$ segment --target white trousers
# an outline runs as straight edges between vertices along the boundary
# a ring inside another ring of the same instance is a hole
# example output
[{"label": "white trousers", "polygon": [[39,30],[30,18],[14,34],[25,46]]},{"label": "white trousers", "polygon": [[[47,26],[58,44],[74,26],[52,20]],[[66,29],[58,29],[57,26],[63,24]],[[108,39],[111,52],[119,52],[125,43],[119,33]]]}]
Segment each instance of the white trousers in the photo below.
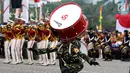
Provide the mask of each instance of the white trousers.
[{"label": "white trousers", "polygon": [[56,60],[56,52],[51,52],[50,55],[50,64],[55,64]]},{"label": "white trousers", "polygon": [[23,48],[22,50],[25,40],[24,38],[20,40],[20,51],[19,49],[20,55],[20,60],[23,61],[23,54],[22,56],[23,52]]},{"label": "white trousers", "polygon": [[5,58],[5,62],[10,62],[11,61],[10,54],[10,49],[9,49],[11,45],[11,42],[7,40],[4,42],[4,46]]},{"label": "white trousers", "polygon": [[18,63],[18,59],[17,46],[17,40],[15,38],[11,40],[11,51],[12,59],[12,63]]},{"label": "white trousers", "polygon": [[18,56],[16,57],[19,64],[21,61],[20,57],[21,55],[20,51],[21,47],[21,39],[17,39],[16,42],[17,40],[16,45],[16,49]]},{"label": "white trousers", "polygon": [[99,48],[98,51],[99,49],[99,59],[102,59],[103,57],[102,49]]},{"label": "white trousers", "polygon": [[[50,64],[55,64],[56,60],[56,52],[51,52],[50,55]],[[54,47],[55,49],[58,43],[58,41],[53,41],[51,42],[50,43],[50,48],[54,49]]]},{"label": "white trousers", "polygon": [[[45,55],[41,54],[39,56],[39,63],[43,64],[41,63],[43,63],[44,56]],[[37,48],[40,49],[44,49],[40,47],[42,46],[40,45],[46,45],[41,43],[43,42],[41,41],[37,43]]]},{"label": "white trousers", "polygon": [[29,63],[32,63],[33,61],[33,53],[30,49],[29,51],[29,48],[33,48],[33,46],[35,42],[35,40],[30,40],[29,42],[28,40],[27,51],[28,59]]},{"label": "white trousers", "polygon": [[[39,55],[39,59],[40,63],[42,63],[44,65],[48,65],[49,63],[49,61],[47,53]],[[38,49],[47,49],[48,47],[49,41],[47,40],[43,40],[39,42],[38,41],[37,47],[38,45]]]}]

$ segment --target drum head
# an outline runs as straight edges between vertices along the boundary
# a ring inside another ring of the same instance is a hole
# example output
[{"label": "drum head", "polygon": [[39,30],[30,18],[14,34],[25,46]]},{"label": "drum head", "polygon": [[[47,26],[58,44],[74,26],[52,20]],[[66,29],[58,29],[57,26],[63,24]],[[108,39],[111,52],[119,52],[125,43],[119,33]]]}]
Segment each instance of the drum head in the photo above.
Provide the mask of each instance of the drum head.
[{"label": "drum head", "polygon": [[[87,46],[86,48],[85,42],[84,44],[81,40],[80,42],[81,46],[80,48],[80,52],[84,53],[84,54],[88,55]],[[84,58],[83,60],[82,58],[82,62],[85,62]]]},{"label": "drum head", "polygon": [[50,26],[55,29],[60,29],[58,30],[63,29],[64,29],[69,27],[76,23],[80,18],[82,14],[82,11],[80,7],[78,7],[80,6],[75,3],[66,3],[68,4],[64,4],[58,7],[51,13],[50,20]]},{"label": "drum head", "polygon": [[87,47],[86,47],[85,43],[81,42],[80,43],[81,45],[80,50],[81,52],[87,55],[88,55]]}]

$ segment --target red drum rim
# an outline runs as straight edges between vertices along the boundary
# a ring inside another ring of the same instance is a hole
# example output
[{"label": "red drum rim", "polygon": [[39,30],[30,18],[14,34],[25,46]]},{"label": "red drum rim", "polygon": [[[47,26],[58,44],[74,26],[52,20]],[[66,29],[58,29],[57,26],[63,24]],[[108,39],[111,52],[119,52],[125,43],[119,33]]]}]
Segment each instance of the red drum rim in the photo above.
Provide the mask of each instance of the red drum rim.
[{"label": "red drum rim", "polygon": [[[52,13],[50,15],[49,23],[51,19],[51,18],[55,11],[64,6],[69,4],[73,4],[79,7],[81,10],[82,11],[81,7],[76,3],[74,2],[69,2],[64,4],[63,4],[54,9]],[[74,26],[78,23],[82,16],[82,12],[81,11],[79,19],[75,22],[72,26]],[[63,30],[63,31],[67,29],[71,28],[71,26],[66,28],[62,29],[57,29],[52,27],[50,23],[50,26],[55,30]]]},{"label": "red drum rim", "polygon": [[79,34],[71,38],[66,39],[62,38],[59,38],[63,41],[67,41],[72,40],[77,37],[79,36],[84,32],[86,32],[84,31],[88,29],[85,29],[88,28],[88,22],[87,20],[86,24],[86,28],[83,29]]}]

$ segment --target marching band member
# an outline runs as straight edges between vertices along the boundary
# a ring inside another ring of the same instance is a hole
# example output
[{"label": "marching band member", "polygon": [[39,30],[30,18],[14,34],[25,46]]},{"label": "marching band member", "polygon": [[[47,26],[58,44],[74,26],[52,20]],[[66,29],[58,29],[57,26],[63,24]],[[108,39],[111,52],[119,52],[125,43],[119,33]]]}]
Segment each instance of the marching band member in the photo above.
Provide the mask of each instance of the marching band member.
[{"label": "marching band member", "polygon": [[94,45],[93,56],[94,57],[98,56],[97,55],[98,53],[99,55],[100,60],[102,56],[101,55],[102,53],[101,52],[100,39],[100,32],[95,32],[95,36],[94,41],[95,41]]},{"label": "marching band member", "polygon": [[112,47],[116,47],[115,42],[116,44],[117,39],[115,33],[113,31],[110,37],[110,40],[112,44]]},{"label": "marching band member", "polygon": [[17,19],[16,22],[14,24],[12,29],[14,37],[11,41],[11,48],[12,60],[12,64],[16,64],[20,63],[19,53],[19,49],[17,48],[19,48],[19,44],[18,40],[20,35],[19,32],[20,34],[20,24],[16,23],[19,21]]},{"label": "marching band member", "polygon": [[28,38],[27,51],[29,64],[30,65],[34,64],[33,63],[33,51],[32,51],[34,43],[35,43],[36,31],[36,27],[35,26],[31,24],[29,27],[27,32]]},{"label": "marching band member", "polygon": [[50,43],[50,48],[49,46],[51,53],[50,51],[50,64],[55,65],[56,63],[56,52],[55,51],[51,51],[53,49],[55,49],[58,43],[57,36],[56,38],[52,32],[51,35],[49,39]]},{"label": "marching band member", "polygon": [[121,32],[118,32],[117,38],[117,42],[114,44],[118,47],[119,47],[123,44],[123,40],[124,36]]},{"label": "marching band member", "polygon": [[127,59],[129,55],[129,48],[128,50],[129,46],[129,42],[130,38],[129,37],[128,30],[124,30],[124,35],[123,44],[123,48],[121,50],[121,60],[123,61]]},{"label": "marching band member", "polygon": [[[45,23],[44,26],[43,30],[44,28],[43,33],[44,31],[43,40],[44,41],[41,41],[45,43],[42,43],[46,45],[42,45],[43,48],[47,50],[48,50],[49,42],[49,38],[51,34],[50,33],[49,24],[47,23]],[[45,56],[43,65],[49,66],[47,65],[49,65],[48,52],[47,52],[43,55]]]},{"label": "marching band member", "polygon": [[88,56],[90,54],[93,58],[93,60],[96,60],[94,53],[95,53],[94,44],[94,38],[95,38],[93,30],[90,30],[88,33],[89,42],[88,47]]},{"label": "marching band member", "polygon": [[130,38],[129,37],[128,30],[125,30],[124,33],[124,41],[123,42],[125,46],[129,46],[129,40]]},{"label": "marching band member", "polygon": [[16,35],[17,36],[16,39],[17,43],[16,41],[16,48],[18,55],[16,58],[17,58],[18,63],[22,63],[22,61],[21,56],[22,58],[21,53],[21,49],[22,51],[21,46],[21,24],[17,24],[16,27],[17,32],[18,31]]},{"label": "marching band member", "polygon": [[24,34],[25,36],[25,28],[24,30],[25,25],[22,24],[20,30],[20,46],[19,51],[20,55],[19,53],[20,57],[21,64],[23,61],[22,49],[25,41]]},{"label": "marching band member", "polygon": [[23,38],[24,36],[24,28],[23,27],[25,23],[22,22],[24,21],[20,18],[17,18],[17,24],[14,25],[16,26],[14,26],[16,31],[18,32],[15,33],[16,37],[16,49],[17,57],[16,55],[17,61],[17,63],[22,63],[23,62],[22,49],[23,44],[24,40]]},{"label": "marching band member", "polygon": [[10,63],[11,59],[10,54],[10,49],[9,49],[11,45],[11,40],[13,37],[12,33],[11,26],[12,25],[8,24],[3,28],[2,34],[3,32],[5,40],[4,45],[4,49],[5,55],[5,59],[4,63]]},{"label": "marching band member", "polygon": [[[43,39],[44,34],[43,36],[44,32],[43,33],[44,28],[43,30],[43,24],[41,23],[39,23],[37,27],[37,31],[38,41],[37,46],[38,50],[44,50],[45,47],[42,47],[42,45],[45,45],[44,40],[43,42],[44,37]],[[39,55],[39,63],[42,64],[44,63],[44,56],[45,58],[44,54],[40,54],[42,55]]]},{"label": "marching band member", "polygon": [[20,46],[16,49],[18,49],[18,55],[19,53],[18,57],[19,55],[19,60],[20,62],[18,63],[23,63],[23,59],[22,50],[25,39],[24,40],[25,31],[24,26],[25,28],[25,20],[22,18],[18,18],[20,26],[20,29],[18,41],[18,46]]},{"label": "marching band member", "polygon": [[103,33],[100,33],[100,35],[99,42],[101,46],[100,45],[99,54],[99,59],[103,59],[103,52],[102,47],[102,43],[104,43],[104,38],[105,38]]},{"label": "marching band member", "polygon": [[104,52],[105,60],[112,60],[112,54],[111,47],[110,34],[107,30],[105,33],[105,45]]},{"label": "marching band member", "polygon": [[92,45],[94,45],[93,41],[94,39],[94,35],[92,30],[91,29],[88,33],[89,42],[88,46],[88,50],[90,50],[94,48],[94,46]]}]

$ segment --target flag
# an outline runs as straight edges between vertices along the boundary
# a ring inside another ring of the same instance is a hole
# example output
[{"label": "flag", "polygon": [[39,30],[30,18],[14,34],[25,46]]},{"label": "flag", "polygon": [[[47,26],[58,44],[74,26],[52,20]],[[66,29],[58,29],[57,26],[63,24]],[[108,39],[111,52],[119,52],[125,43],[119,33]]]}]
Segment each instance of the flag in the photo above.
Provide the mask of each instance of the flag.
[{"label": "flag", "polygon": [[102,14],[102,6],[100,6],[100,14]]},{"label": "flag", "polygon": [[116,30],[117,30],[123,33],[125,31],[123,30],[127,30],[130,31],[130,15],[129,14],[125,15],[116,14],[116,20],[117,18],[116,25]]},{"label": "flag", "polygon": [[100,6],[100,11],[99,22],[101,24],[97,27],[100,29],[97,29],[101,31],[102,29],[102,18],[103,20],[102,11],[102,6]]},{"label": "flag", "polygon": [[102,6],[100,6],[100,14],[99,21],[102,25],[102,18],[103,20],[102,13]]}]

